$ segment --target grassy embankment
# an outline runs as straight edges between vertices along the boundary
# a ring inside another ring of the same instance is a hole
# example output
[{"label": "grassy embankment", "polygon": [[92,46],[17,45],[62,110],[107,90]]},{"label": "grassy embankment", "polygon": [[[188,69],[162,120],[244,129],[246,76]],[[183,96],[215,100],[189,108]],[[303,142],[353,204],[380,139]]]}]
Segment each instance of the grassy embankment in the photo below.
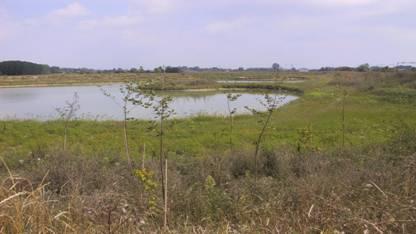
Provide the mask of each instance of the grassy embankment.
[{"label": "grassy embankment", "polygon": [[[107,73],[103,74],[57,74],[45,75],[23,76],[1,76],[0,83],[0,87],[29,86],[54,86],[67,85],[88,84],[103,83],[122,82],[135,81],[145,79],[158,79],[162,75],[159,73],[116,73],[112,74]],[[290,72],[277,74],[264,72],[217,72],[203,72],[199,73],[172,73],[166,74],[169,81],[172,81],[172,85],[180,85],[185,84],[187,88],[193,88],[198,87],[199,84],[211,87],[215,85],[215,80],[232,80],[236,79],[257,80],[287,80],[291,78],[296,78],[303,77],[303,74],[292,73]]]}]

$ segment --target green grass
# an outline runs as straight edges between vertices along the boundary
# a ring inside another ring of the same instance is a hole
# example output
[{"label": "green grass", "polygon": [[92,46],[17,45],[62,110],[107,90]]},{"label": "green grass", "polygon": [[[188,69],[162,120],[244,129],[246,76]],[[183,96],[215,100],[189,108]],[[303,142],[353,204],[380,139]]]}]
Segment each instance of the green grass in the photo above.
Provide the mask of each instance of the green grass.
[{"label": "green grass", "polygon": [[[254,233],[259,231],[272,232],[278,228],[282,233],[385,232],[397,233],[415,229],[416,155],[415,139],[416,111],[413,94],[415,90],[413,74],[379,73],[345,73],[307,74],[304,83],[284,83],[289,87],[302,90],[300,98],[275,112],[267,132],[257,169],[253,164],[254,143],[260,130],[259,117],[250,115],[236,116],[234,123],[234,152],[229,152],[228,119],[222,117],[198,116],[193,118],[169,120],[166,124],[166,146],[169,160],[168,173],[169,208],[168,213],[169,228],[172,232],[189,233],[199,230],[210,233],[239,232]],[[8,232],[65,232],[70,224],[72,232],[107,232],[112,229],[114,233],[149,232],[160,231],[163,199],[158,188],[154,191],[144,190],[143,181],[134,176],[124,157],[122,121],[71,121],[68,140],[69,150],[62,151],[63,121],[0,121],[0,157],[4,157],[13,174],[7,175],[4,165],[0,166],[1,185],[0,190],[1,211],[0,224]],[[139,157],[145,142],[147,151],[146,170],[155,175],[146,180],[159,184],[158,137],[152,121],[130,121],[128,126],[131,155],[135,158],[134,168],[139,168]],[[342,95],[346,91],[345,106],[346,148],[341,149],[342,109]],[[232,80],[242,74],[197,74],[205,79],[217,79],[220,75]],[[203,87],[181,79],[180,86],[188,88]],[[273,74],[260,74],[264,78],[270,78]]]},{"label": "green grass", "polygon": [[[295,89],[301,89],[304,93],[299,99],[280,109],[273,115],[271,124],[266,135],[265,146],[286,146],[295,147],[300,137],[299,131],[307,127],[311,132],[313,144],[317,149],[335,149],[341,145],[341,117],[342,113],[341,102],[342,86],[329,84],[333,77],[340,79],[337,74],[324,74],[319,77],[311,78],[304,83],[289,84]],[[416,109],[413,102],[403,102],[393,101],[395,97],[416,92],[408,88],[404,93],[397,88],[385,95],[386,91],[365,91],[350,85],[344,87],[348,93],[345,106],[346,126],[346,146],[363,146],[388,140],[398,123],[416,124]],[[167,126],[166,142],[169,153],[173,157],[198,157],[228,150],[229,134],[228,118],[220,117],[199,116],[194,118],[170,120]],[[1,121],[0,126],[0,155],[15,159],[23,159],[45,147],[50,148],[60,147],[62,141],[63,123],[59,121],[40,122],[36,121]],[[69,135],[69,144],[72,149],[88,155],[100,155],[104,157],[123,157],[123,142],[122,123],[115,121],[75,121],[71,123]],[[158,151],[157,136],[157,131],[151,130],[152,123],[144,121],[130,121],[128,127],[132,155],[138,158],[140,149],[146,142],[149,156]],[[236,116],[233,139],[237,149],[252,149],[260,128],[258,116]],[[382,86],[374,90],[386,90]]]}]

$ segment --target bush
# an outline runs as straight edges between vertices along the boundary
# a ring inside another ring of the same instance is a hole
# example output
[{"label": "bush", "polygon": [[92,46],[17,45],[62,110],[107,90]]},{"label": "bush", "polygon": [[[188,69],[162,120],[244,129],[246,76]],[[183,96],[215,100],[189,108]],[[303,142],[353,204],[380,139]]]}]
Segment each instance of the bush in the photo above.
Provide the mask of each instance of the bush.
[{"label": "bush", "polygon": [[229,160],[231,174],[236,178],[238,178],[246,175],[249,173],[254,174],[254,159],[246,154],[241,153],[237,153],[237,154],[232,155]]},{"label": "bush", "polygon": [[262,172],[264,176],[277,177],[279,173],[279,162],[278,157],[275,151],[269,150],[263,150],[261,157],[260,164],[261,162],[261,171],[259,172]]}]

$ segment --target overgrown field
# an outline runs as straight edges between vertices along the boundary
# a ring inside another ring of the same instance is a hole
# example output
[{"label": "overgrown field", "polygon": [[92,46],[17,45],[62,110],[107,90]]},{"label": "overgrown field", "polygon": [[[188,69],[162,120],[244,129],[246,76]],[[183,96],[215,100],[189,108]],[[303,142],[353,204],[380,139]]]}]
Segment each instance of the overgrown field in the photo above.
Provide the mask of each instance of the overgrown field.
[{"label": "overgrown field", "polygon": [[[257,170],[253,156],[264,116],[253,115],[235,116],[231,134],[229,118],[203,116],[187,119],[166,120],[164,137],[165,153],[169,161],[168,180],[169,231],[180,233],[229,232],[237,231],[245,233],[312,232],[389,232],[412,233],[416,228],[416,157],[416,73],[366,73],[344,72],[340,73],[302,73],[298,74],[246,73],[180,74],[167,77],[167,88],[222,88],[271,89],[280,88],[296,92],[301,98],[273,113],[262,142]],[[67,149],[62,149],[64,121],[20,121],[8,120],[0,122],[0,155],[5,161],[0,169],[4,181],[0,190],[0,232],[101,232],[114,233],[162,231],[163,203],[158,168],[160,136],[154,122],[132,120],[127,123],[129,147],[134,163],[133,170],[127,165],[122,122],[77,120],[69,122]],[[278,84],[257,83],[253,84],[217,84],[215,80],[281,80]],[[68,84],[50,77],[39,77],[40,84]],[[28,84],[27,77],[21,77],[16,81],[8,81],[7,85]],[[102,77],[106,81],[123,81],[132,77],[122,77]],[[76,83],[80,75],[70,81]],[[303,82],[286,82],[295,79]],[[11,169],[8,173],[5,164]],[[98,78],[91,78],[95,83]]]},{"label": "overgrown field", "polygon": [[[415,73],[328,73],[320,76],[303,74],[284,74],[279,76],[296,77],[304,76],[305,81],[301,83],[284,83],[290,88],[302,90],[303,93],[294,93],[301,97],[294,102],[283,107],[273,114],[266,136],[265,146],[285,146],[294,148],[298,147],[298,142],[306,140],[309,145],[317,150],[336,149],[341,147],[344,135],[344,146],[359,147],[388,140],[396,131],[399,126],[416,124],[416,99],[412,95],[415,91]],[[229,117],[218,117],[200,116],[189,119],[178,119],[167,122],[166,129],[166,144],[170,157],[201,157],[229,149]],[[50,149],[60,148],[62,144],[64,127],[63,121],[17,121],[9,120],[0,122],[0,155],[11,161],[25,160],[30,155]],[[118,121],[88,121],[78,120],[70,123],[69,127],[68,142],[71,149],[84,154],[112,158],[123,157],[123,123]],[[133,157],[139,157],[142,148],[145,143],[150,156],[158,151],[157,130],[152,122],[132,120],[128,122],[128,135]],[[235,116],[233,135],[235,147],[252,150],[257,135],[261,128],[258,116]],[[274,86],[267,83],[259,84],[225,84],[231,88],[241,87],[258,89],[264,85],[266,89]],[[223,79],[243,79],[241,74],[231,75],[226,73]],[[210,74],[210,79],[221,79],[221,74]],[[270,73],[268,78],[263,74],[263,80],[277,75]],[[184,85],[193,89],[193,83]],[[204,74],[199,74],[199,79],[203,79]],[[250,76],[245,74],[245,79]]]}]

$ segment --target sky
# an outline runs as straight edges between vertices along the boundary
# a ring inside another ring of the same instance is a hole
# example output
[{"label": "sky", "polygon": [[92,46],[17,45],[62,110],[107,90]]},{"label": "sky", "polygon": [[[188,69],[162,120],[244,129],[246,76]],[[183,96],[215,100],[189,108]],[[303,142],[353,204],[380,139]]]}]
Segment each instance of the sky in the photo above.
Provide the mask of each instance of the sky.
[{"label": "sky", "polygon": [[394,65],[398,62],[416,61],[416,0],[410,0],[35,0],[0,0],[0,60],[22,60],[64,67],[84,67],[102,69],[140,67],[151,68],[162,65],[179,66],[177,65],[211,67],[270,67],[275,61],[285,68],[296,67],[318,68],[324,66],[355,66],[365,63],[373,65]]}]

